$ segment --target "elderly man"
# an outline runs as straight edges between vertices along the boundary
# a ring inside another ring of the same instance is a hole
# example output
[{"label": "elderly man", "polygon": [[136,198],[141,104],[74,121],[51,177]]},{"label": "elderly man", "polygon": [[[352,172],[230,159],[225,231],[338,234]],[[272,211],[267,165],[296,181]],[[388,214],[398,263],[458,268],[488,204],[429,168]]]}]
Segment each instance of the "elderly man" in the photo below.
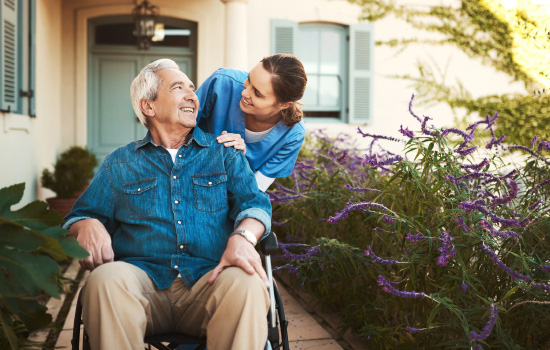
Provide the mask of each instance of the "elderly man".
[{"label": "elderly man", "polygon": [[105,158],[86,192],[81,196],[63,224],[90,254],[80,265],[92,271],[83,290],[83,314],[92,349],[144,349],[144,335],[177,332],[206,337],[208,350],[247,349],[263,349],[267,336],[266,316],[269,305],[266,276],[254,244],[270,231],[271,207],[268,196],[260,190],[242,152],[219,144],[214,136],[195,128],[199,104],[193,84],[172,60],[161,59],[146,66],[132,82],[131,95],[134,110],[149,132],[144,139],[118,148]]}]

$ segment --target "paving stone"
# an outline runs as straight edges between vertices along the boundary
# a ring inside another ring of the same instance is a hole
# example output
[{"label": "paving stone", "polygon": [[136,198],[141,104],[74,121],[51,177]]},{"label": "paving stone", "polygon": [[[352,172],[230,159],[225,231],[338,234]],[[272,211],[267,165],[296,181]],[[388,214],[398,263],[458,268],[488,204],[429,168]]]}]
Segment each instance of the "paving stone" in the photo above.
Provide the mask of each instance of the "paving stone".
[{"label": "paving stone", "polygon": [[289,343],[289,347],[293,350],[344,350],[335,340],[329,339],[319,339],[321,340],[316,340],[294,341]]}]

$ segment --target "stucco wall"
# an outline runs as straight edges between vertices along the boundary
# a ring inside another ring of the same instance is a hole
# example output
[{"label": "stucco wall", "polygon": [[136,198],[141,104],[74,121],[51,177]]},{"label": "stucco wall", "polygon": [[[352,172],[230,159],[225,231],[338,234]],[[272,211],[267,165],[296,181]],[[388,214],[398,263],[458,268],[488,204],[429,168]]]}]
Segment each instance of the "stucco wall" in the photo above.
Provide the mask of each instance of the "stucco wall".
[{"label": "stucco wall", "polygon": [[[60,105],[61,45],[61,0],[37,0],[37,24],[36,53],[37,57],[36,68],[36,118],[30,118],[26,115],[0,114],[0,122],[4,125],[0,132],[0,162],[2,170],[0,174],[0,188],[22,182],[26,183],[26,189],[21,204],[25,204],[33,200],[37,197],[45,198],[51,195],[52,191],[40,190],[39,179],[43,168],[51,166],[60,150],[60,126],[61,110]],[[46,27],[49,30],[39,30]]]}]

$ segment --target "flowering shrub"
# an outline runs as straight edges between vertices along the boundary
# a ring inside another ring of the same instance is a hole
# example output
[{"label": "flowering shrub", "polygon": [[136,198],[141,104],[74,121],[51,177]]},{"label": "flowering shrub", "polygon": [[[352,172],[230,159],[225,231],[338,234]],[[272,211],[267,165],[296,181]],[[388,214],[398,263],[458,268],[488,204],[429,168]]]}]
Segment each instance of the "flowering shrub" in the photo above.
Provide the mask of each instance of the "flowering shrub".
[{"label": "flowering shrub", "polygon": [[[372,135],[358,129],[360,135],[371,140],[369,147],[362,149],[346,135],[331,139],[319,131],[309,138],[301,153],[291,177],[277,181],[270,195],[273,205],[273,222],[284,252],[276,270],[286,270],[294,283],[305,288],[325,305],[339,311],[343,321],[342,330],[350,328],[365,339],[368,347],[380,349],[420,348],[487,349],[530,349],[550,347],[550,331],[546,325],[550,317],[550,218],[549,214],[550,162],[543,154],[549,150],[547,142],[533,138],[530,146],[504,144],[505,135],[496,136],[493,130],[499,115],[487,116],[463,130],[452,128],[438,129],[428,126],[429,116],[418,117],[412,110],[414,95],[408,108],[411,115],[418,123],[419,131],[408,125],[400,128],[401,138]],[[380,140],[403,143],[403,154],[394,154],[380,147]],[[523,160],[517,164],[508,160],[511,152],[523,151]]]}]

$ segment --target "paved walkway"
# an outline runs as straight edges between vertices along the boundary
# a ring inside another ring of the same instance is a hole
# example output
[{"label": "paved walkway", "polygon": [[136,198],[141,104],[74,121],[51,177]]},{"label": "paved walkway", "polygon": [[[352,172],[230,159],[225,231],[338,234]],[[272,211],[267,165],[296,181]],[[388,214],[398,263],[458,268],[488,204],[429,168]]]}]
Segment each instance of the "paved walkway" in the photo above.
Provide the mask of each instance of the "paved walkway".
[{"label": "paved walkway", "polygon": [[[288,331],[289,335],[290,349],[295,350],[304,350],[308,349],[315,350],[343,350],[343,347],[316,321],[314,317],[307,312],[297,300],[288,293],[287,289],[279,284],[279,288],[287,320],[289,321]],[[70,342],[72,334],[76,298],[74,298],[71,308],[57,342],[55,346],[60,347],[71,348]],[[61,302],[53,301],[52,305],[48,304],[49,312],[55,313]],[[72,269],[78,271],[79,267],[77,261],[68,271]],[[88,271],[83,280],[87,277]]]}]

